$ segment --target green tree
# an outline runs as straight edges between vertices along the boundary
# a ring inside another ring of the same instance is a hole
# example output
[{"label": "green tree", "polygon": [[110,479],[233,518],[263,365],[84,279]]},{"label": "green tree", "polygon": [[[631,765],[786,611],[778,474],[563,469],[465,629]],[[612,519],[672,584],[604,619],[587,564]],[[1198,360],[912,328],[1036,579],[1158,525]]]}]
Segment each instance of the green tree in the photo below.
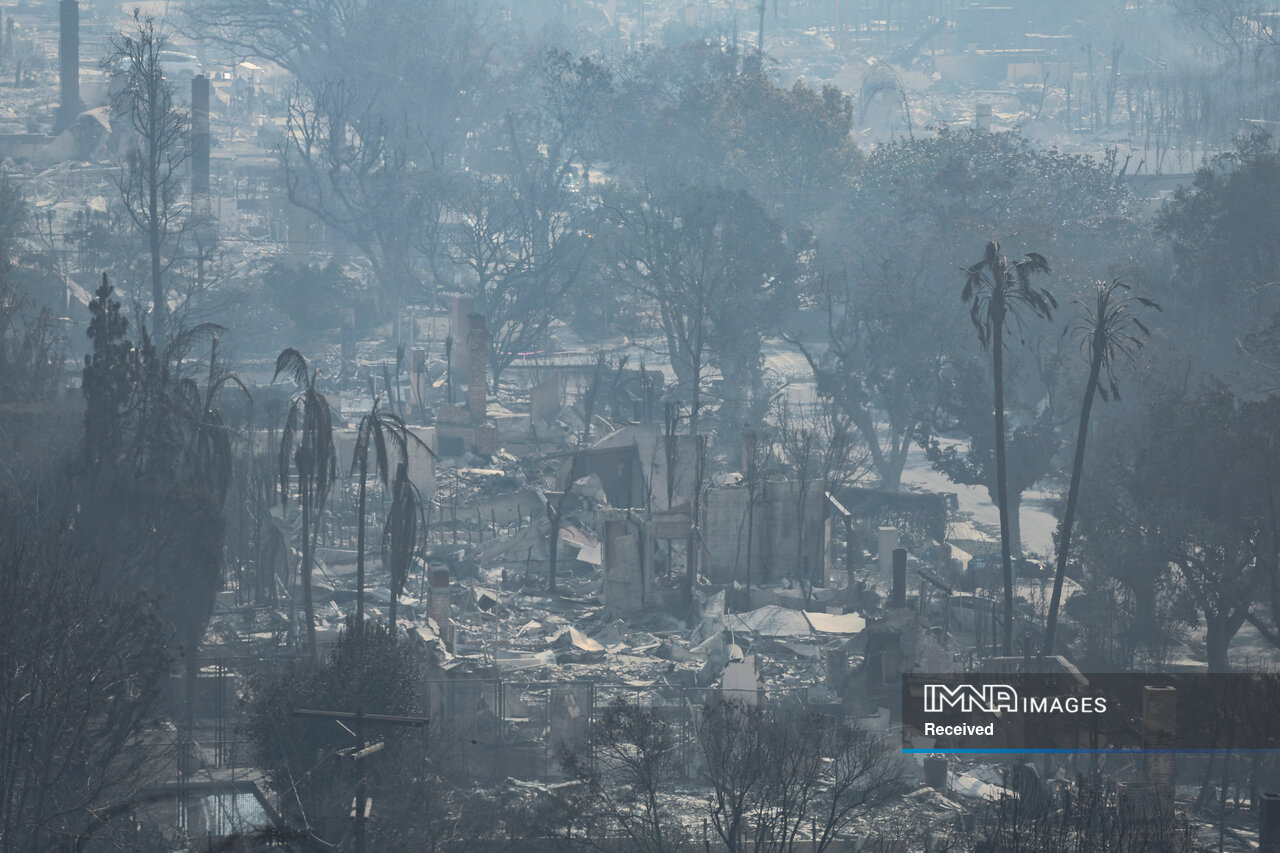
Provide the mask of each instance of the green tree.
[{"label": "green tree", "polygon": [[89,306],[91,317],[87,333],[93,344],[93,351],[85,357],[82,390],[86,400],[84,442],[85,462],[90,471],[96,473],[105,468],[114,468],[119,462],[118,455],[124,443],[125,420],[129,412],[137,366],[138,354],[126,336],[129,321],[121,314],[119,301],[112,298],[114,291],[104,273],[102,282]]},{"label": "green tree", "polygon": [[[1157,216],[1155,233],[1171,247],[1176,273],[1160,293],[1176,333],[1169,336],[1169,345],[1185,355],[1198,373],[1216,376],[1245,392],[1255,392],[1260,387],[1274,387],[1274,362],[1267,357],[1280,347],[1280,291],[1273,284],[1280,279],[1280,249],[1272,237],[1280,227],[1280,157],[1269,134],[1258,132],[1238,139],[1234,150],[1219,155],[1197,171],[1191,185],[1179,187]],[[1266,373],[1260,377],[1248,358],[1240,360],[1241,353],[1264,360]],[[1223,341],[1237,341],[1244,346],[1224,347]]]},{"label": "green tree", "polygon": [[12,270],[22,252],[22,239],[29,226],[31,213],[29,204],[19,184],[7,174],[0,175],[0,274],[7,274]]},{"label": "green tree", "polygon": [[991,351],[994,392],[995,430],[995,473],[1001,530],[1001,553],[1003,570],[1005,635],[1003,641],[1003,654],[1012,655],[1013,613],[1013,571],[1011,559],[1009,508],[1006,474],[1006,450],[1004,364],[1004,339],[1008,325],[1024,326],[1023,312],[1048,320],[1057,303],[1047,290],[1034,287],[1031,282],[1032,275],[1050,272],[1044,256],[1030,252],[1020,260],[1011,262],[1002,254],[997,243],[988,242],[983,259],[968,268],[961,298],[969,306],[971,319],[983,347]]},{"label": "green tree", "polygon": [[1055,643],[1069,648],[1072,660],[1093,671],[1147,671],[1165,667],[1178,645],[1193,645],[1192,633],[1201,617],[1170,559],[1169,528],[1166,524],[1146,525],[1142,520],[1146,513],[1127,497],[1134,483],[1135,446],[1146,427],[1151,392],[1140,384],[1131,396],[1139,398],[1136,406],[1102,408],[1092,414],[1088,463],[1090,476],[1083,479],[1071,545],[1081,568],[1081,590],[1061,603]]},{"label": "green tree", "polygon": [[853,110],[850,98],[833,85],[815,89],[801,80],[788,89],[777,85],[755,56],[744,56],[733,48],[698,40],[674,48],[638,50],[615,73],[616,96],[610,120],[600,128],[608,137],[601,143],[607,158],[633,183],[664,192],[690,183],[708,183],[750,193],[764,205],[769,215],[790,227],[812,222],[832,205],[851,184],[863,159],[852,138]]},{"label": "green tree", "polygon": [[663,196],[644,192],[622,198],[611,212],[616,232],[610,251],[610,271],[619,283],[629,287],[654,311],[682,394],[689,402],[690,431],[697,433],[703,408],[703,387],[709,366],[718,366],[734,396],[727,401],[733,413],[721,412],[729,423],[740,424],[746,411],[764,404],[761,339],[771,329],[779,329],[795,304],[795,288],[808,235],[787,233],[747,192],[686,186]]},{"label": "green tree", "polygon": [[[921,442],[932,467],[956,483],[984,487],[993,505],[999,504],[995,462],[996,436],[993,424],[991,398],[981,362],[952,365],[945,373],[945,388],[936,418],[920,430],[929,440]],[[1032,414],[1013,392],[1021,384],[1010,361],[1005,361],[1006,408],[1006,459],[1005,482],[1009,513],[1009,533],[1011,553],[1016,560],[1023,555],[1020,519],[1022,495],[1050,472],[1060,444],[1056,425],[1048,408]],[[967,444],[944,443],[932,433],[958,431],[967,436]]]},{"label": "green tree", "polygon": [[[127,338],[128,324],[105,276],[90,306],[92,352],[86,359],[81,383],[86,402],[84,444],[76,496],[67,512],[81,545],[102,556],[113,583],[123,590],[143,591],[156,598],[162,620],[182,654],[186,670],[185,735],[191,731],[200,648],[222,580],[225,508],[232,467],[230,432],[215,404],[223,388],[242,386],[217,360],[216,339],[219,327],[201,326],[174,334],[163,353],[156,352],[144,327],[137,346]],[[188,356],[197,337],[214,334],[206,386],[184,373],[194,361]]]},{"label": "green tree", "polygon": [[262,271],[261,286],[270,304],[289,319],[296,334],[310,336],[327,334],[343,325],[342,310],[360,302],[362,297],[355,280],[345,274],[340,264],[335,259],[324,265],[296,265],[281,261],[274,262]]},{"label": "green tree", "polygon": [[[292,663],[278,670],[264,669],[251,675],[247,692],[248,717],[247,734],[273,790],[279,791],[282,817],[325,848],[354,849],[354,823],[349,816],[357,778],[355,763],[349,757],[357,742],[331,719],[301,718],[292,713],[301,708],[421,717],[426,715],[424,669],[411,643],[387,626],[371,622],[360,637],[349,620],[325,663]],[[498,829],[493,802],[472,794],[451,773],[452,736],[443,721],[432,720],[428,727],[367,725],[368,736],[386,746],[367,759],[367,796],[372,802],[373,819],[366,822],[368,850],[397,851],[461,849],[467,841],[495,834]]]},{"label": "green tree", "polygon": [[787,334],[803,354],[815,376],[818,394],[846,419],[866,446],[881,488],[897,492],[913,440],[938,419],[945,373],[953,357],[953,338],[945,316],[928,305],[929,296],[923,273],[908,274],[891,263],[878,263],[868,256],[858,275],[834,274],[819,276],[809,291],[827,325],[821,349],[795,333]]},{"label": "green tree", "polygon": [[1081,314],[1075,324],[1089,359],[1090,369],[1082,403],[1066,504],[1060,530],[1054,582],[1043,643],[1043,654],[1053,655],[1058,613],[1078,501],[1091,410],[1096,395],[1104,400],[1121,399],[1115,373],[1116,363],[1120,358],[1132,359],[1151,332],[1133,313],[1134,303],[1159,310],[1158,304],[1146,298],[1128,295],[1128,286],[1116,278],[1108,284],[1098,285],[1093,304],[1077,299]]},{"label": "green tree", "polygon": [[277,358],[274,379],[285,373],[291,377],[297,390],[292,402],[281,434],[278,459],[281,504],[286,509],[291,491],[290,470],[297,472],[297,492],[302,515],[301,538],[302,559],[300,568],[309,654],[313,662],[318,661],[312,589],[312,576],[319,518],[323,511],[336,475],[336,455],[331,411],[327,400],[316,386],[320,368],[311,369],[303,356],[296,349],[286,348]]},{"label": "green tree", "polygon": [[[815,335],[801,328],[796,335],[814,357],[819,390],[847,415],[870,450],[882,488],[896,489],[912,437],[944,419],[949,373],[972,360],[972,343],[954,321],[948,289],[954,271],[956,245],[982,245],[999,235],[1004,244],[1032,246],[1054,260],[1056,294],[1084,293],[1099,277],[1097,258],[1114,259],[1105,276],[1141,282],[1135,251],[1146,228],[1138,201],[1110,155],[1101,160],[1035,148],[1018,134],[943,130],[937,134],[875,147],[856,173],[852,187],[839,195],[840,203],[816,227],[820,250],[814,265],[825,274],[808,278],[803,296],[826,327]],[[1031,397],[1049,392],[1051,405],[1054,387],[1047,385]]]},{"label": "green tree", "polygon": [[1273,508],[1280,504],[1280,448],[1275,439],[1275,422],[1280,413],[1280,397],[1243,404],[1228,391],[1220,387],[1187,391],[1158,390],[1151,395],[1140,417],[1111,430],[1098,449],[1105,450],[1104,462],[1083,488],[1078,519],[1087,573],[1119,578],[1140,591],[1151,589],[1134,572],[1169,573],[1172,588],[1193,610],[1191,623],[1203,625],[1204,651],[1211,672],[1228,672],[1230,644],[1245,622],[1253,623],[1270,642],[1280,646],[1280,632],[1262,618],[1267,613],[1262,607],[1274,578],[1276,546],[1280,531]]}]

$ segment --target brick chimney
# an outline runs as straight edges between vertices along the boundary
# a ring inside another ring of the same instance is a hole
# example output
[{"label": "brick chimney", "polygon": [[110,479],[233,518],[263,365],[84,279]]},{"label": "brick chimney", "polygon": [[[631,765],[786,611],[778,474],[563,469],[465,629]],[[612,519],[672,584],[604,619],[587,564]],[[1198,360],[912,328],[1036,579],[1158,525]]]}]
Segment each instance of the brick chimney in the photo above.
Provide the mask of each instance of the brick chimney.
[{"label": "brick chimney", "polygon": [[890,608],[905,608],[906,601],[907,549],[899,547],[892,550],[892,580]]},{"label": "brick chimney", "polygon": [[59,6],[60,18],[59,45],[60,87],[60,105],[55,115],[54,134],[59,133],[71,126],[83,108],[79,88],[79,7],[78,0],[60,0]]},{"label": "brick chimney", "polygon": [[436,623],[439,629],[441,639],[449,651],[453,651],[455,644],[455,634],[454,627],[451,617],[451,592],[450,585],[451,579],[450,572],[446,569],[435,569],[430,572],[430,611],[431,617]]},{"label": "brick chimney", "polygon": [[191,153],[192,199],[197,213],[206,216],[210,213],[210,151],[211,145],[210,122],[210,79],[204,75],[197,75],[192,80],[191,105]]}]

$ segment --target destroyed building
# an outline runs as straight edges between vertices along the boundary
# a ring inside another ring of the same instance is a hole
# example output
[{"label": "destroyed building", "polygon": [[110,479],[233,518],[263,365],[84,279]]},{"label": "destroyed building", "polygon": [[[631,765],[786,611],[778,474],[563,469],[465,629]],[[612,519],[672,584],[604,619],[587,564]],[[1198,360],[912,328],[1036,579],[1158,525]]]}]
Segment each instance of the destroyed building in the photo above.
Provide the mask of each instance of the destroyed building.
[{"label": "destroyed building", "polygon": [[[475,2],[199,0],[134,8],[95,0],[0,2],[0,719],[0,850],[446,850],[1171,851],[1280,849],[1275,568],[1280,281],[1275,3],[1009,1],[1001,4],[822,0],[479,0]],[[1071,701],[1111,699],[1111,713],[1039,726],[1003,693],[1047,684]],[[920,719],[930,694],[951,720]],[[990,753],[964,739],[991,725]]]}]

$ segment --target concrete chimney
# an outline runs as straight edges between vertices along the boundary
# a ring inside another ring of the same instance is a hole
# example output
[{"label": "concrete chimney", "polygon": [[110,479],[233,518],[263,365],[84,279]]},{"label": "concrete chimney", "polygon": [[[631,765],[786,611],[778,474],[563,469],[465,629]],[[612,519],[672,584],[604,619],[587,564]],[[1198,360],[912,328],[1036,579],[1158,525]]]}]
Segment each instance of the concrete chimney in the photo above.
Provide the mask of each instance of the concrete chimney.
[{"label": "concrete chimney", "polygon": [[756,471],[756,452],[757,434],[755,430],[748,428],[743,431],[741,438],[741,467],[743,476],[749,481],[755,477]]},{"label": "concrete chimney", "polygon": [[895,608],[904,608],[906,604],[906,562],[907,552],[905,548],[898,547],[892,550],[892,587],[890,607]]},{"label": "concrete chimney", "polygon": [[878,532],[878,557],[879,569],[882,577],[889,575],[892,569],[892,553],[899,545],[899,532],[896,528],[888,527],[879,527]]},{"label": "concrete chimney", "polygon": [[468,316],[469,326],[468,347],[470,355],[469,386],[468,391],[468,408],[473,420],[478,421],[485,419],[487,408],[487,379],[486,372],[489,338],[484,316],[479,313],[473,313]]},{"label": "concrete chimney", "polygon": [[430,611],[431,617],[436,623],[440,632],[440,637],[451,652],[454,648],[454,629],[451,617],[451,592],[450,585],[451,579],[450,572],[446,569],[435,569],[430,571]]},{"label": "concrete chimney", "polygon": [[826,649],[826,687],[833,696],[842,697],[847,686],[851,670],[849,663],[847,651],[842,648]]},{"label": "concrete chimney", "polygon": [[992,120],[993,112],[992,105],[988,103],[976,104],[974,123],[974,129],[983,132],[990,132],[992,125]]},{"label": "concrete chimney", "polygon": [[286,218],[289,259],[290,264],[295,266],[304,264],[309,261],[311,252],[311,243],[310,234],[311,216],[307,210],[286,200]]},{"label": "concrete chimney", "polygon": [[415,403],[425,407],[427,398],[427,389],[429,385],[429,380],[427,368],[427,350],[423,347],[412,347],[411,352],[411,380],[413,384]]},{"label": "concrete chimney", "polygon": [[339,309],[342,320],[340,343],[344,374],[353,374],[355,370],[355,357],[356,353],[355,346],[356,333],[355,324],[355,310],[349,308]]},{"label": "concrete chimney", "polygon": [[211,145],[210,122],[210,79],[204,75],[197,75],[192,80],[191,103],[191,153],[192,199],[197,214],[207,216],[210,211],[210,151]]},{"label": "concrete chimney", "polygon": [[[470,328],[469,317],[475,310],[473,297],[465,295],[455,295],[452,301],[449,330],[450,352],[446,366],[448,371],[448,381],[451,392],[455,386],[460,386],[467,377],[468,357],[461,356],[469,340]],[[452,403],[454,399],[450,398],[447,402]]]},{"label": "concrete chimney", "polygon": [[60,0],[59,6],[60,18],[59,53],[60,81],[60,105],[55,115],[54,133],[59,133],[71,126],[83,109],[79,88],[79,7],[78,0]]},{"label": "concrete chimney", "polygon": [[453,297],[451,308],[449,333],[459,346],[468,340],[470,331],[470,317],[475,311],[473,297],[466,295],[457,295]]}]

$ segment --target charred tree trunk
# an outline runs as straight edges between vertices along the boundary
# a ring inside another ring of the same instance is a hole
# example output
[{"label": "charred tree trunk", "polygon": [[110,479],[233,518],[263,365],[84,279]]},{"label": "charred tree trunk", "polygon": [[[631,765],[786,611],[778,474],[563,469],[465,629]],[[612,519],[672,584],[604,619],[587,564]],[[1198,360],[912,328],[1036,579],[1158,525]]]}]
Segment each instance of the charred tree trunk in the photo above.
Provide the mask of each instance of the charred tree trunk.
[{"label": "charred tree trunk", "polygon": [[363,636],[365,621],[364,593],[365,587],[365,516],[366,510],[368,450],[366,446],[360,454],[360,476],[358,493],[357,532],[357,565],[356,630]]},{"label": "charred tree trunk", "polygon": [[1094,343],[1089,376],[1082,405],[1073,460],[1072,471],[1059,541],[1054,580],[1043,646],[1043,655],[1053,655],[1059,607],[1068,559],[1073,525],[1078,504],[1079,494],[1091,408],[1098,385],[1104,351],[1096,339]]},{"label": "charred tree trunk", "polygon": [[1206,657],[1208,665],[1208,671],[1212,673],[1225,673],[1231,671],[1228,654],[1230,642],[1234,634],[1225,618],[1209,616],[1206,620]]},{"label": "charred tree trunk", "polygon": [[315,630],[314,607],[312,591],[312,576],[314,553],[315,535],[312,530],[313,522],[309,490],[303,494],[302,505],[303,525],[302,523],[303,547],[301,574],[308,653],[313,664],[318,664],[319,660]]},{"label": "charred tree trunk", "polygon": [[1006,442],[1003,373],[1003,332],[1004,318],[1002,309],[994,312],[992,328],[993,366],[995,409],[995,444],[997,500],[1001,532],[1001,551],[1004,591],[1003,613],[1005,628],[1002,644],[1002,655],[1012,656],[1013,615],[1013,572],[1011,554],[1011,534],[1007,483]]}]

